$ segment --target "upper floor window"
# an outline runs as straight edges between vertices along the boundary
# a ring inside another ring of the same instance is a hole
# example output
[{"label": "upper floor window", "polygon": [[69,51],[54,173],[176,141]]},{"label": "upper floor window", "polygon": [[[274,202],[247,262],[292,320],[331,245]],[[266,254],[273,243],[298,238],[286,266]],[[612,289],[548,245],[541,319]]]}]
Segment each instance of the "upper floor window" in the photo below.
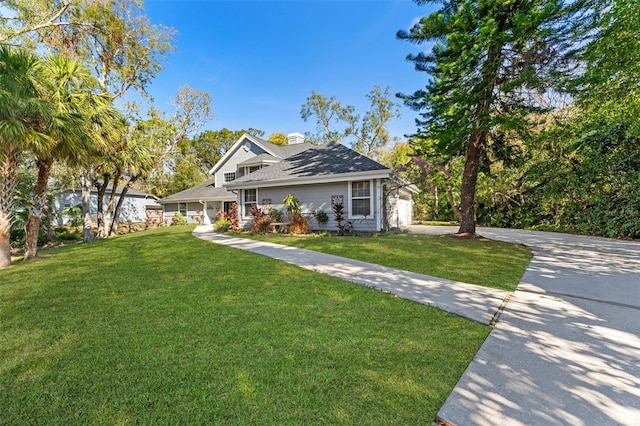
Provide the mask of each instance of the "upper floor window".
[{"label": "upper floor window", "polygon": [[224,182],[226,183],[235,180],[236,176],[236,172],[227,172],[225,173],[224,174]]},{"label": "upper floor window", "polygon": [[262,165],[258,165],[256,166],[250,166],[242,167],[240,171],[243,176],[247,175],[256,171],[262,168]]}]

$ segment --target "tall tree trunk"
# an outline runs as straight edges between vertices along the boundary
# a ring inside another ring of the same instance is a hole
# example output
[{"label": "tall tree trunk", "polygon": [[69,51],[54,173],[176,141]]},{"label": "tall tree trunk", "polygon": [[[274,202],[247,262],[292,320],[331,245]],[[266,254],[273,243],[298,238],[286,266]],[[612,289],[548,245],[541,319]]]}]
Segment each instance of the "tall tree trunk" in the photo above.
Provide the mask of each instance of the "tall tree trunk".
[{"label": "tall tree trunk", "polygon": [[37,256],[37,246],[42,214],[46,204],[48,179],[49,179],[51,168],[53,163],[53,159],[37,159],[36,163],[38,168],[38,174],[31,205],[29,209],[29,215],[26,229],[24,260],[28,260]]},{"label": "tall tree trunk", "polygon": [[116,196],[121,174],[121,170],[118,166],[114,175],[114,180],[111,193],[110,194],[109,200],[106,211],[106,217],[109,224],[108,226],[109,232],[109,236],[111,233],[111,229],[113,222],[114,218],[113,213],[113,204]]},{"label": "tall tree trunk", "polygon": [[456,217],[457,217],[458,221],[462,222],[462,215],[456,203],[453,195],[451,186],[447,186],[446,189],[446,193],[450,204]]},{"label": "tall tree trunk", "polygon": [[[466,149],[466,157],[461,190],[461,221],[458,233],[476,235],[476,218],[475,197],[480,158],[484,148],[488,134],[487,128],[491,102],[496,82],[500,53],[503,47],[502,43],[496,43],[488,52],[483,68],[482,80],[479,84],[481,88],[477,105],[474,113],[475,129],[469,136]],[[501,21],[497,24],[502,27],[505,23]]]},{"label": "tall tree trunk", "polygon": [[13,200],[17,179],[17,173],[18,157],[20,153],[19,149],[9,146],[6,152],[3,160],[0,164],[0,268],[4,268],[11,265],[10,243],[10,236],[11,218],[13,210]]},{"label": "tall tree trunk", "polygon": [[437,186],[433,186],[434,201],[435,199],[434,214],[435,212],[434,218],[435,220],[439,220],[439,191]]},{"label": "tall tree trunk", "polygon": [[44,207],[44,212],[47,219],[47,241],[50,242],[55,241],[56,237],[55,232],[55,227],[54,216],[53,211],[50,204],[50,200],[48,200]]},{"label": "tall tree trunk", "polygon": [[476,222],[475,197],[480,158],[483,148],[486,135],[486,131],[482,130],[476,130],[471,134],[467,147],[465,164],[461,190],[460,227],[458,233],[476,235]]},{"label": "tall tree trunk", "polygon": [[109,236],[116,233],[118,227],[120,211],[129,189],[138,178],[139,177],[135,176],[129,179],[129,180],[123,189],[121,194],[118,200],[113,216],[112,224],[110,229]]},{"label": "tall tree trunk", "polygon": [[108,222],[105,218],[103,204],[104,196],[106,192],[110,179],[110,175],[106,173],[102,175],[104,179],[102,184],[97,184],[98,188],[97,201],[97,214],[98,238],[106,238],[107,236]]},{"label": "tall tree trunk", "polygon": [[81,178],[82,202],[83,226],[83,242],[87,243],[94,240],[94,235],[92,227],[91,208],[91,201],[90,197],[91,191],[91,186],[93,171],[90,167],[87,169],[83,170]]}]

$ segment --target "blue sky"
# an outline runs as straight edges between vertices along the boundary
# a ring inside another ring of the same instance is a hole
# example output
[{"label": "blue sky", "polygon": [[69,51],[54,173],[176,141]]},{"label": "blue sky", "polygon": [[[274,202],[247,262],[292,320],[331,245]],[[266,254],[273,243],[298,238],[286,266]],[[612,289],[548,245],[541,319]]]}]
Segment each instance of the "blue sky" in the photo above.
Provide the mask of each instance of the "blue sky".
[{"label": "blue sky", "polygon": [[[145,0],[145,11],[153,22],[173,27],[179,32],[176,39],[177,50],[170,56],[168,66],[156,77],[149,90],[159,108],[170,110],[169,98],[184,84],[209,93],[213,99],[212,108],[217,117],[202,128],[216,130],[224,127],[234,130],[252,127],[264,130],[267,136],[274,132],[284,133],[314,131],[316,123],[303,121],[300,116],[301,106],[312,91],[328,96],[335,96],[341,103],[354,105],[358,113],[363,114],[369,106],[365,96],[375,85],[390,86],[393,94],[398,92],[411,93],[425,86],[427,77],[425,73],[415,71],[412,63],[406,61],[407,54],[418,52],[418,47],[396,39],[395,34],[398,29],[407,29],[419,18],[428,14],[433,6],[419,6],[408,0],[386,1],[277,1]],[[415,132],[415,112],[403,106],[402,117],[390,124],[391,135],[399,137]]]}]

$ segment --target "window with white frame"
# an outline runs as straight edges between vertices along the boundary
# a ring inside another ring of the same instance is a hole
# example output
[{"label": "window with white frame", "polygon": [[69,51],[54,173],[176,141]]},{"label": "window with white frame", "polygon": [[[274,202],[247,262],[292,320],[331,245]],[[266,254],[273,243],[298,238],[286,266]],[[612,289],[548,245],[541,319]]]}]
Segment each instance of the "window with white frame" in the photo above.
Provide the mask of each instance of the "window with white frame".
[{"label": "window with white frame", "polygon": [[372,207],[371,186],[371,181],[358,181],[354,182],[351,182],[349,188],[349,200],[350,204],[349,213],[350,217],[366,217],[371,216]]},{"label": "window with white frame", "polygon": [[186,217],[188,212],[187,207],[187,203],[179,203],[178,206],[178,212],[184,217]]},{"label": "window with white frame", "polygon": [[230,182],[236,179],[236,172],[225,172],[224,175],[224,183]]},{"label": "window with white frame", "polygon": [[257,203],[257,189],[245,189],[243,194],[244,202],[244,211],[243,213],[245,218],[251,217],[252,206]]},{"label": "window with white frame", "polygon": [[250,166],[245,168],[245,175],[248,174],[252,173],[262,168],[262,166],[260,165],[256,166]]}]

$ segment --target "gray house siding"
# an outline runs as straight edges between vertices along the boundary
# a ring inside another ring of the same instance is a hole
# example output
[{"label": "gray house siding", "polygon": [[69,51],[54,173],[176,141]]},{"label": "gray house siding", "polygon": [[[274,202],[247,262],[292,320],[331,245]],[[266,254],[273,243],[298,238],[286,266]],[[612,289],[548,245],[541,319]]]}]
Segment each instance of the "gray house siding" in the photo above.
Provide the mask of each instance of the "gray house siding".
[{"label": "gray house siding", "polygon": [[[164,204],[164,218],[166,224],[170,224],[176,212],[179,212],[179,204],[186,204],[187,213],[185,217],[188,223],[193,224],[202,223],[204,219],[203,216],[203,205],[199,202],[187,202],[185,203],[170,203]],[[209,206],[207,208],[207,213],[211,220],[215,221],[215,214],[218,212]]]},{"label": "gray house siding", "polygon": [[237,164],[238,164],[253,158],[258,155],[262,154],[266,152],[254,143],[249,142],[250,146],[249,151],[244,149],[245,144],[240,144],[232,154],[215,174],[216,187],[221,187],[225,185],[224,174],[226,173],[237,172]]},{"label": "gray house siding", "polygon": [[[381,203],[378,202],[381,196],[379,179],[373,181],[371,196],[373,201],[372,216],[365,218],[348,218],[349,203],[348,196],[350,183],[344,182],[321,184],[288,186],[278,187],[257,188],[257,201],[259,206],[265,209],[272,208],[286,212],[283,200],[288,194],[292,194],[300,200],[301,212],[309,221],[311,228],[315,230],[326,230],[333,231],[337,230],[337,224],[331,201],[336,197],[342,197],[343,203],[348,220],[352,222],[356,231],[363,232],[372,232],[379,231],[378,224],[378,216],[381,212],[379,207]],[[240,190],[240,226],[246,228],[251,226],[250,212],[245,212],[244,199],[244,190]],[[315,210],[323,210],[329,217],[329,222],[321,226],[312,215]]]}]

